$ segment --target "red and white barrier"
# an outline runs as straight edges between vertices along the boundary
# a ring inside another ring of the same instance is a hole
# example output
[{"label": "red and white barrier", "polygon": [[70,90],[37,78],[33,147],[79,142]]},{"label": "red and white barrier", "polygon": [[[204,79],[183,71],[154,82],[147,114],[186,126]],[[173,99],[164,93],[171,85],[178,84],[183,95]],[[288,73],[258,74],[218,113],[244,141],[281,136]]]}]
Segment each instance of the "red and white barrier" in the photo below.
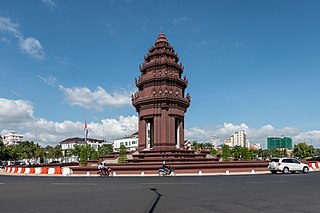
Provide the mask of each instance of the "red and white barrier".
[{"label": "red and white barrier", "polygon": [[47,174],[51,175],[55,174],[55,168],[50,168],[49,167],[48,172]]},{"label": "red and white barrier", "polygon": [[13,167],[7,166],[4,168],[4,172],[9,173],[27,174],[34,174],[41,175],[39,174],[56,175],[61,175],[62,173],[62,169],[59,167]]},{"label": "red and white barrier", "polygon": [[25,167],[25,171],[24,174],[29,174],[30,172],[30,168],[28,166],[26,169]]},{"label": "red and white barrier", "polygon": [[313,163],[308,163],[309,169],[309,170],[313,171],[314,170],[319,170],[320,168],[320,163],[318,162],[311,162]]},{"label": "red and white barrier", "polygon": [[35,174],[41,174],[42,168],[40,167],[36,167],[35,170]]}]

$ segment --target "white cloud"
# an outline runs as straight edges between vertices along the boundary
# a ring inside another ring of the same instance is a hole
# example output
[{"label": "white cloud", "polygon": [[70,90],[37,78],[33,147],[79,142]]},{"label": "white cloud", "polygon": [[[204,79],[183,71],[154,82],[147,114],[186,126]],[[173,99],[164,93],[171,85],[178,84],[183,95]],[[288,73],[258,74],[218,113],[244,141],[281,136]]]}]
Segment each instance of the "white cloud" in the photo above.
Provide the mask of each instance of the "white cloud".
[{"label": "white cloud", "polygon": [[[31,102],[24,100],[12,100],[0,98],[0,131],[1,136],[11,131],[16,131],[20,134],[23,134],[25,140],[34,141],[38,143],[42,146],[53,145],[58,145],[63,139],[71,137],[84,137],[84,121],[69,121],[67,120],[60,122],[49,121],[42,118],[35,118],[33,114],[34,110]],[[284,135],[293,139],[294,144],[301,142],[306,142],[318,148],[320,147],[320,130],[302,131],[296,128],[289,127],[278,129],[269,124],[256,128],[252,128],[244,123],[236,125],[226,121],[223,125],[210,126],[206,127],[193,127],[185,130],[185,139],[209,142],[213,135],[219,137],[222,143],[225,139],[230,136],[236,131],[245,130],[248,138],[252,143],[259,143],[266,149],[266,139],[267,137]],[[126,135],[130,135],[138,130],[138,118],[135,114],[131,116],[120,116],[117,118],[107,118],[103,119],[99,122],[88,122],[89,133],[89,137],[99,139],[105,139],[111,142]]]},{"label": "white cloud", "polygon": [[17,123],[26,122],[28,122],[34,119],[33,114],[33,107],[31,102],[24,100],[12,100],[1,98],[0,99],[0,122],[4,125],[12,124],[13,125]]},{"label": "white cloud", "polygon": [[29,37],[25,39],[22,33],[19,29],[19,25],[16,23],[12,22],[9,18],[5,17],[0,17],[0,32],[7,33],[14,37],[18,40],[20,49],[22,50],[22,52],[34,58],[40,59],[44,59],[45,55],[43,48],[40,42],[40,41],[33,37]]},{"label": "white cloud", "polygon": [[188,19],[186,17],[182,16],[179,17],[172,20],[173,25],[176,25],[186,21]]},{"label": "white cloud", "polygon": [[272,125],[268,124],[263,126],[259,128],[254,128],[250,127],[243,123],[239,125],[235,125],[231,123],[226,122],[221,126],[199,127],[195,127],[185,130],[185,139],[209,142],[212,136],[216,136],[220,138],[221,144],[227,138],[231,136],[235,131],[244,130],[246,131],[247,138],[253,143],[260,143],[262,146],[262,148],[266,148],[266,143],[267,137],[281,136],[282,135],[292,138],[294,144],[301,142],[306,142],[316,147],[320,147],[320,130],[308,131],[302,131],[296,128],[287,127],[280,129],[275,129]]},{"label": "white cloud", "polygon": [[52,0],[42,0],[42,2],[48,6],[50,8],[56,7],[55,6],[55,2]]},{"label": "white cloud", "polygon": [[[5,127],[0,124],[0,128],[4,129],[0,134],[3,135],[11,131],[16,131],[24,136],[24,140],[34,141],[38,143],[42,146],[53,145],[51,146],[57,145],[63,140],[70,137],[84,137],[84,122],[75,121],[68,121],[58,122],[50,121],[40,118],[20,123],[8,128],[8,126]],[[113,140],[129,135],[137,131],[137,116],[120,116],[116,119],[105,119],[98,123],[92,122],[88,122],[89,136],[90,138],[103,139],[107,140],[109,142],[113,142]]]},{"label": "white cloud", "polygon": [[42,82],[50,86],[55,87],[57,82],[57,79],[53,76],[44,77],[39,75],[38,77],[40,80]]},{"label": "white cloud", "polygon": [[20,49],[25,53],[35,58],[42,59],[44,59],[45,55],[41,44],[38,40],[32,37],[28,37],[27,39],[20,39]]},{"label": "white cloud", "polygon": [[9,33],[14,35],[15,37],[20,38],[21,36],[21,34],[19,30],[19,25],[15,23],[14,23],[8,18],[4,17],[0,17],[0,31]]},{"label": "white cloud", "polygon": [[114,91],[113,93],[109,93],[105,91],[102,87],[98,86],[95,91],[91,91],[90,89],[86,87],[64,88],[63,86],[59,86],[59,89],[64,93],[66,102],[72,105],[76,105],[88,109],[93,109],[99,111],[103,111],[103,108],[107,106],[116,106],[131,105],[131,94],[133,94],[133,91],[125,90]]},{"label": "white cloud", "polygon": [[9,46],[10,46],[11,42],[11,40],[7,38],[3,37],[0,39],[1,42]]},{"label": "white cloud", "polygon": [[239,48],[244,46],[244,43],[238,41],[237,40],[234,44],[236,48]]}]

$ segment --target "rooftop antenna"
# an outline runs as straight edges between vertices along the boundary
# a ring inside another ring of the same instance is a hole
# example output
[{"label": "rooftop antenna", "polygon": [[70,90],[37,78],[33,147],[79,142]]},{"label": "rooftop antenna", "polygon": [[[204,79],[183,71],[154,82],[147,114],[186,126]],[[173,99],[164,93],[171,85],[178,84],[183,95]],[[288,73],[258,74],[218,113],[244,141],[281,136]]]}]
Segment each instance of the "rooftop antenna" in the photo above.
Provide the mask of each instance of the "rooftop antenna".
[{"label": "rooftop antenna", "polygon": [[163,27],[161,25],[161,32],[163,32]]}]

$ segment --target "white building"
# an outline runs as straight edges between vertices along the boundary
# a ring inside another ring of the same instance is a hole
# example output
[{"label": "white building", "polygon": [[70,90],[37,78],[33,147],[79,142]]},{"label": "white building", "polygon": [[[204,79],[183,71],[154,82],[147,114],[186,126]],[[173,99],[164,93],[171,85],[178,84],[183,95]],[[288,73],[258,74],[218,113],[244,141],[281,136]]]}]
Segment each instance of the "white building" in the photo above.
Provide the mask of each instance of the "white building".
[{"label": "white building", "polygon": [[68,138],[60,142],[61,148],[61,149],[65,155],[67,149],[68,150],[73,150],[75,145],[85,145],[89,144],[92,147],[97,151],[99,147],[100,147],[104,144],[108,144],[107,143],[105,140],[101,140],[89,138],[87,138],[87,140],[84,138],[74,137],[76,138]]},{"label": "white building", "polygon": [[212,146],[215,148],[216,147],[220,144],[220,138],[216,136],[212,136],[211,139]]},{"label": "white building", "polygon": [[250,142],[247,140],[245,131],[243,130],[235,132],[231,137],[230,137],[225,140],[225,144],[230,146],[231,147],[237,146],[248,147],[249,149],[250,145]]},{"label": "white building", "polygon": [[247,147],[246,140],[246,134],[244,130],[240,130],[242,131],[235,132],[235,134],[233,134],[234,140],[234,146],[238,146]]},{"label": "white building", "polygon": [[[60,142],[61,149],[63,153],[64,156],[66,156],[66,153],[69,151],[74,149],[75,147],[75,145],[87,145],[87,144],[94,148],[95,151],[98,151],[99,147],[100,147],[104,144],[108,144],[107,143],[105,140],[101,140],[89,138],[85,139],[85,138],[74,137],[76,138],[68,138]],[[75,156],[70,156],[72,157],[64,157],[64,162],[77,162],[78,160],[79,159]]]},{"label": "white building", "polygon": [[23,141],[23,135],[16,134],[18,133],[16,132],[11,132],[9,133],[5,135],[4,135],[3,139],[4,145],[16,145]]},{"label": "white building", "polygon": [[127,136],[123,138],[115,140],[114,143],[113,147],[114,151],[118,152],[120,150],[120,146],[123,144],[126,147],[127,151],[133,151],[137,150],[138,146],[138,133],[136,133],[130,136]]}]

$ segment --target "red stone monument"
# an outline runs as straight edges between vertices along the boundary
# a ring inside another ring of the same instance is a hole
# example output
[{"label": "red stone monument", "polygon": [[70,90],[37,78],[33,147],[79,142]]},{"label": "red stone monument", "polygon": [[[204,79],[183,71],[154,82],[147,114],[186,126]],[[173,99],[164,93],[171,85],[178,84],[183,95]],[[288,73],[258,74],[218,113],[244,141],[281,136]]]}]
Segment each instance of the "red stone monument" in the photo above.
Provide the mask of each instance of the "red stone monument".
[{"label": "red stone monument", "polygon": [[139,143],[138,150],[156,150],[160,151],[169,150],[180,150],[184,149],[184,118],[186,111],[190,104],[190,95],[185,93],[188,82],[185,76],[182,78],[184,68],[181,62],[179,64],[179,57],[172,46],[171,47],[164,33],[160,33],[155,43],[144,58],[144,63],[139,66],[141,74],[135,82],[138,90],[132,97],[132,103],[139,115]]}]

